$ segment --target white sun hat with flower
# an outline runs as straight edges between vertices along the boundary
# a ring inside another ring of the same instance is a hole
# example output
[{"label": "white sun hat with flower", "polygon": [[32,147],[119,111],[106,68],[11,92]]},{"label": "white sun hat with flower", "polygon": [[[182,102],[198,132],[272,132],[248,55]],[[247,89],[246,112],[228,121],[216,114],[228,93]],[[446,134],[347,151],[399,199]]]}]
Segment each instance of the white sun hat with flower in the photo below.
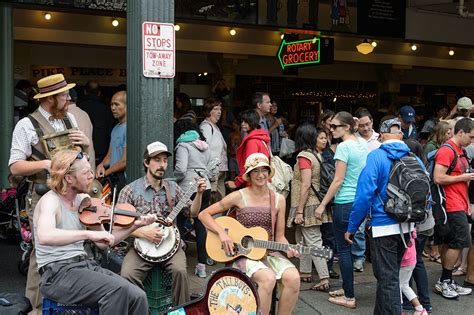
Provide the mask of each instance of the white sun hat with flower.
[{"label": "white sun hat with flower", "polygon": [[261,153],[254,153],[250,155],[249,155],[246,160],[244,166],[246,170],[242,177],[246,182],[250,181],[249,173],[253,170],[260,167],[266,167],[270,169],[269,179],[272,178],[275,172],[274,168],[270,165],[268,158],[265,154]]}]

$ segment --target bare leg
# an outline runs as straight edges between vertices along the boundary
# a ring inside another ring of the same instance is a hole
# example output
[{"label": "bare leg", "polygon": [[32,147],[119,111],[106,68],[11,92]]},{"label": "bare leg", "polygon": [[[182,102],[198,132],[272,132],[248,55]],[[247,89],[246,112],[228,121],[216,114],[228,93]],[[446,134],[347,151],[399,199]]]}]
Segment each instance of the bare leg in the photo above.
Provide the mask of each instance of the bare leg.
[{"label": "bare leg", "polygon": [[471,247],[468,254],[468,259],[467,272],[466,276],[465,281],[469,283],[474,284],[474,246],[471,246]]},{"label": "bare leg", "polygon": [[456,262],[459,257],[461,253],[461,249],[451,249],[446,247],[448,246],[444,246],[443,248],[442,255],[442,262],[443,268],[450,270],[453,270],[455,262]]},{"label": "bare leg", "polygon": [[262,269],[255,272],[252,276],[252,280],[256,282],[258,286],[258,292],[260,300],[261,308],[262,315],[266,315],[270,313],[271,303],[272,294],[276,281],[275,275],[273,271],[269,269]]},{"label": "bare leg", "polygon": [[296,268],[289,268],[284,271],[281,281],[283,285],[281,291],[278,306],[278,314],[291,314],[295,305],[297,301],[300,288],[300,279],[299,274]]}]

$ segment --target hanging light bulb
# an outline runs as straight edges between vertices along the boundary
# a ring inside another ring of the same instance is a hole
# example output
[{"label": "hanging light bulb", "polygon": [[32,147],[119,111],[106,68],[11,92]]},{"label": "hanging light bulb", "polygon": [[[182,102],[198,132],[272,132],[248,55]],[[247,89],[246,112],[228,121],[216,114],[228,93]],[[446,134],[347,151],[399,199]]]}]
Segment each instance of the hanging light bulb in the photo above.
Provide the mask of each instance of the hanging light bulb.
[{"label": "hanging light bulb", "polygon": [[375,48],[376,46],[377,48],[377,42],[376,41],[372,41],[371,45]]},{"label": "hanging light bulb", "polygon": [[280,37],[282,40],[284,39],[285,35],[283,32]]},{"label": "hanging light bulb", "polygon": [[448,56],[453,56],[455,54],[454,50],[450,49],[452,50],[449,50],[448,54],[450,55]]},{"label": "hanging light bulb", "polygon": [[356,46],[358,52],[365,55],[372,53],[374,49],[374,46],[373,46],[369,43],[367,39],[363,39],[365,40],[360,44]]},{"label": "hanging light bulb", "polygon": [[231,36],[235,36],[236,35],[236,31],[233,27],[232,29],[230,29],[229,33]]},{"label": "hanging light bulb", "polygon": [[50,19],[51,21],[52,15],[48,12],[44,14],[44,18],[49,21]]},{"label": "hanging light bulb", "polygon": [[413,51],[416,51],[417,49],[417,45],[413,44],[411,47],[412,52]]},{"label": "hanging light bulb", "polygon": [[113,19],[112,21],[112,25],[115,27],[117,27],[119,25],[119,21],[117,19]]},{"label": "hanging light bulb", "polygon": [[178,24],[174,25],[174,27],[175,31],[179,31],[180,30],[180,26],[181,25]]}]

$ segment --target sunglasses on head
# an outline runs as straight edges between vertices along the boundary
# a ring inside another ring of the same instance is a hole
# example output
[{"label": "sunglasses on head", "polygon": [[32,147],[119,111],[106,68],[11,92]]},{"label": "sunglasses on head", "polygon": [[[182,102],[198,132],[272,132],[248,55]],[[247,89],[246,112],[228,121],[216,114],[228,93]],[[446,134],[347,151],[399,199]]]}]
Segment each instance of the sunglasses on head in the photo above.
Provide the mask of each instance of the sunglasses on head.
[{"label": "sunglasses on head", "polygon": [[343,127],[346,125],[342,125],[330,124],[329,126],[330,130],[334,130],[338,128],[339,127]]}]

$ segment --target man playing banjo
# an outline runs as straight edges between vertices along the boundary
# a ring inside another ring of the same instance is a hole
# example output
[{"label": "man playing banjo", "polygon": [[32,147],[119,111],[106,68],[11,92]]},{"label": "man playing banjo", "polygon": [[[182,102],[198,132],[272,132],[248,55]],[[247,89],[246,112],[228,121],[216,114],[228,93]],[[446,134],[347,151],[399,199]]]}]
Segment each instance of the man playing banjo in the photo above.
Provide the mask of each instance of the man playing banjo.
[{"label": "man playing banjo", "polygon": [[[168,164],[168,157],[172,155],[164,144],[157,141],[148,145],[144,154],[144,167],[146,172],[145,176],[136,180],[123,188],[120,193],[117,203],[131,203],[141,214],[155,214],[159,217],[166,218],[174,205],[178,204],[183,197],[183,192],[174,181],[163,178]],[[158,264],[172,275],[173,305],[180,305],[190,301],[189,282],[187,272],[186,257],[181,245],[177,243],[177,250],[174,255],[161,262],[154,262],[153,257],[148,258],[144,252],[137,252],[137,248],[130,248],[123,261],[121,275],[126,279],[142,288],[144,280],[151,269]],[[163,230],[154,226],[145,226],[134,231],[131,235],[137,239],[147,241],[153,244],[159,244],[165,236]],[[202,194],[206,188],[206,181],[201,177],[197,182],[197,192],[193,201],[186,201],[186,208],[190,206],[190,213],[193,217],[197,216],[201,205]]]}]

